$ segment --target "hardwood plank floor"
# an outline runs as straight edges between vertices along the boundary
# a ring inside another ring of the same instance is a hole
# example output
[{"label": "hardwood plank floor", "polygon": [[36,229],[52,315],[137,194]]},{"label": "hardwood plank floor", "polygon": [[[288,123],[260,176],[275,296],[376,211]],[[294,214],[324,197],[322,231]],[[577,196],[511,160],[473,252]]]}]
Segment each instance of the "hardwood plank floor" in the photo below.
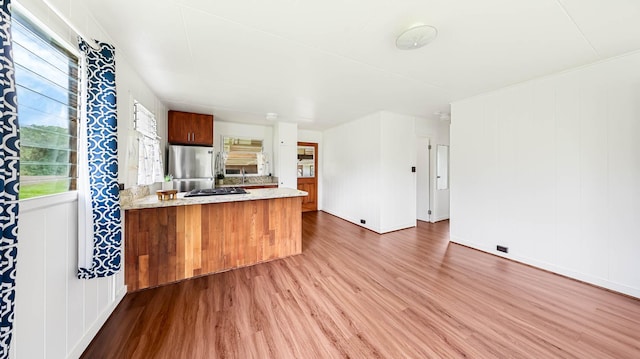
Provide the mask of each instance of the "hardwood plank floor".
[{"label": "hardwood plank floor", "polygon": [[448,242],[448,221],[432,224],[420,222],[417,228],[379,235],[322,212],[310,212],[303,215],[303,254],[292,257],[129,294],[122,301],[85,352],[82,358],[463,358],[640,358],[640,301]]}]

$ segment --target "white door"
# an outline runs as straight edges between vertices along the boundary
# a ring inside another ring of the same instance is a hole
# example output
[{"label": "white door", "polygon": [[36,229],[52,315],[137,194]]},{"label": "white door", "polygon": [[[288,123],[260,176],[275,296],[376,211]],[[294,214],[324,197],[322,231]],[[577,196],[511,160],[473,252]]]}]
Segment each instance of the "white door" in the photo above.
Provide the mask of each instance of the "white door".
[{"label": "white door", "polygon": [[418,137],[416,141],[417,160],[416,175],[416,180],[417,210],[416,217],[418,220],[431,222],[430,207],[430,139],[425,137]]}]

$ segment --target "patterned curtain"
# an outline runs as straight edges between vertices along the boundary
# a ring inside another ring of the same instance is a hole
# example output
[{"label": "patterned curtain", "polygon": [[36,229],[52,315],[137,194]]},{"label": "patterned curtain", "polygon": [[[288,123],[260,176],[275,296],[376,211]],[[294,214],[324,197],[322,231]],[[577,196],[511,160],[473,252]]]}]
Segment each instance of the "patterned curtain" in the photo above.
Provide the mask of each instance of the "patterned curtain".
[{"label": "patterned curtain", "polygon": [[[79,47],[84,56],[84,75],[83,101],[86,133],[82,130],[80,143],[87,146],[86,161],[80,160],[79,166],[88,166],[78,171],[89,182],[79,183],[79,212],[80,216],[79,241],[79,266],[78,277],[86,279],[109,276],[118,272],[121,267],[121,214],[118,185],[117,128],[115,65],[115,55],[113,45],[96,42],[97,50],[80,38]],[[83,226],[82,222],[86,222],[87,226]]]},{"label": "patterned curtain", "polygon": [[17,248],[19,175],[19,132],[14,67],[12,56],[11,21],[11,5],[9,0],[0,0],[0,38],[1,42],[0,57],[0,81],[2,97],[0,99],[0,108],[1,112],[0,127],[1,140],[0,145],[0,222],[2,233],[0,240],[0,272],[1,276],[0,321],[0,358],[8,358],[14,320],[15,288]]}]

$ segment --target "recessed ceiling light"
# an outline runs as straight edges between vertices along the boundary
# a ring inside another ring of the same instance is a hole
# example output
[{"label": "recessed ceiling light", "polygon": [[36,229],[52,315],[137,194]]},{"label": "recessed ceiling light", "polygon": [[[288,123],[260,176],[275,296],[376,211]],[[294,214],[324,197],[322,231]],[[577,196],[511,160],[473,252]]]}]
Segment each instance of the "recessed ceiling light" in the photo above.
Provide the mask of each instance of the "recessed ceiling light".
[{"label": "recessed ceiling light", "polygon": [[406,30],[399,35],[396,40],[396,46],[398,49],[405,50],[417,49],[422,47],[426,45],[432,41],[437,37],[438,32],[436,28],[432,26],[428,25],[418,25],[410,28]]}]

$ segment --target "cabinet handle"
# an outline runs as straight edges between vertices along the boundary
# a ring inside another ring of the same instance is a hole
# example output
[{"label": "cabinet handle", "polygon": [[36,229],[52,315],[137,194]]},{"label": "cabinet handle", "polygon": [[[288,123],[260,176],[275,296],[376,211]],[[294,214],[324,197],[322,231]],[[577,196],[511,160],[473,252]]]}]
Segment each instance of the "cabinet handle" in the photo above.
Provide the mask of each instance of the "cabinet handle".
[{"label": "cabinet handle", "polygon": [[195,133],[192,133],[192,141],[195,142]]}]

